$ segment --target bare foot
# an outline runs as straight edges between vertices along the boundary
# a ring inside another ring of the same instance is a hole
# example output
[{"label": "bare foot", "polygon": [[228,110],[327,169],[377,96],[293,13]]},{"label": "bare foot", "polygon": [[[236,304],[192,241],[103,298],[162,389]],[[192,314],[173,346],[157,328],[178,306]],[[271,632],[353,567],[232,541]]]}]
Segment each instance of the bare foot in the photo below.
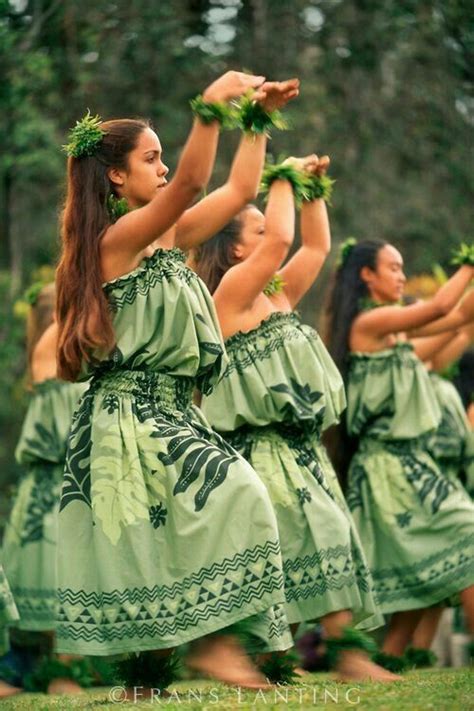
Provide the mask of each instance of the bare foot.
[{"label": "bare foot", "polygon": [[361,681],[365,680],[386,683],[404,680],[401,676],[395,674],[372,662],[368,656],[362,652],[349,650],[351,651],[346,651],[341,654],[337,668],[337,679],[340,681]]},{"label": "bare foot", "polygon": [[251,689],[269,689],[273,687],[255,667],[243,649],[232,636],[219,635],[203,640],[194,654],[187,659],[187,665],[192,669],[206,676],[211,677],[228,685]]},{"label": "bare foot", "polygon": [[300,677],[306,676],[310,673],[304,669],[299,667],[295,667],[293,671],[294,674]]},{"label": "bare foot", "polygon": [[47,693],[49,694],[53,694],[70,695],[83,693],[83,688],[78,684],[71,679],[65,678],[58,678],[54,679],[49,683]]},{"label": "bare foot", "polygon": [[23,689],[12,686],[4,681],[0,680],[0,698],[4,698],[20,693]]}]

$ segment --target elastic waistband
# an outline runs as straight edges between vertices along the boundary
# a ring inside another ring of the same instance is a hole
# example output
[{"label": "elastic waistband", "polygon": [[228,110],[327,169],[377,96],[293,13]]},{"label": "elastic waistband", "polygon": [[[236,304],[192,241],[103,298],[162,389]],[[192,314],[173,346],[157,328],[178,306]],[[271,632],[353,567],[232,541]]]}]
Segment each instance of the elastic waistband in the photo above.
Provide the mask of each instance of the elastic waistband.
[{"label": "elastic waistband", "polygon": [[116,369],[94,376],[91,382],[91,391],[96,392],[126,395],[132,397],[143,400],[157,402],[166,409],[177,410],[186,410],[192,403],[192,397],[195,384],[194,377],[176,376],[157,371]]}]

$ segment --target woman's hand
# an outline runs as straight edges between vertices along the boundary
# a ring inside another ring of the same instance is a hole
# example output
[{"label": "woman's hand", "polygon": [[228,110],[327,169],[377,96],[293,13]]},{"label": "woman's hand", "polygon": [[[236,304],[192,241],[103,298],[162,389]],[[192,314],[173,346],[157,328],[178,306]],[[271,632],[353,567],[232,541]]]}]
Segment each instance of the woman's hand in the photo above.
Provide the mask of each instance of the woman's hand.
[{"label": "woman's hand", "polygon": [[299,79],[295,78],[289,80],[278,82],[265,82],[261,87],[261,92],[265,92],[265,98],[257,99],[256,94],[253,98],[257,100],[265,111],[269,112],[280,109],[286,105],[291,100],[297,97],[299,93]]},{"label": "woman's hand", "polygon": [[306,172],[317,175],[321,175],[325,174],[330,164],[330,160],[327,155],[319,158],[316,154],[312,154],[301,158],[290,156],[282,164],[290,165],[299,171]]},{"label": "woman's hand", "polygon": [[228,71],[212,83],[203,93],[203,98],[206,103],[225,102],[241,96],[251,90],[255,90],[254,98],[258,101],[265,99],[266,94],[262,86],[265,81],[265,76],[250,75],[242,72],[232,71]]}]

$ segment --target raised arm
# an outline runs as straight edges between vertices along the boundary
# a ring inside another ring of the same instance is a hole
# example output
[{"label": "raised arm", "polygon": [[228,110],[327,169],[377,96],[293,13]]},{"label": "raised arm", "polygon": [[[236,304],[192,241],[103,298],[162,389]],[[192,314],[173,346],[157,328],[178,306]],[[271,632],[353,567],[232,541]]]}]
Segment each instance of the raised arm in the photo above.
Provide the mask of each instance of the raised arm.
[{"label": "raised arm", "polygon": [[474,288],[450,311],[448,315],[434,321],[427,325],[413,331],[410,335],[417,337],[424,337],[433,336],[451,330],[458,329],[465,326],[474,320]]},{"label": "raised arm", "polygon": [[433,362],[438,354],[446,349],[450,343],[456,342],[460,334],[456,330],[452,331],[449,331],[433,336],[418,338],[410,338],[410,340],[418,357],[425,362],[429,361],[433,366]]},{"label": "raised arm", "polygon": [[[382,338],[388,334],[403,331],[409,332],[446,316],[457,304],[473,276],[474,270],[471,266],[463,265],[456,272],[438,291],[432,299],[407,306],[384,306],[362,313],[357,319],[355,326],[359,332],[378,338]],[[448,322],[439,332],[454,329],[456,325]],[[436,335],[425,331],[412,335]]]},{"label": "raised arm", "polygon": [[293,190],[291,184],[285,180],[275,180],[271,186],[265,216],[264,238],[248,258],[230,269],[225,275],[214,294],[215,303],[218,310],[238,312],[249,309],[279,268],[286,257],[293,241],[295,225]]},{"label": "raised arm", "polygon": [[[301,233],[301,246],[280,272],[283,279],[285,293],[292,307],[296,306],[315,281],[330,251],[331,239],[326,203],[323,199],[303,202],[300,219]],[[304,168],[318,175],[324,175],[328,169],[330,161],[328,155],[319,159],[315,156],[309,158]]]},{"label": "raised arm", "polygon": [[463,328],[449,340],[447,344],[436,352],[431,359],[433,369],[439,372],[458,360],[463,354],[474,342],[474,321],[472,323]]},{"label": "raised arm", "polygon": [[[147,204],[126,214],[108,229],[101,245],[102,250],[120,251],[129,256],[138,254],[165,232],[174,224],[196,196],[204,189],[210,177],[215,159],[219,133],[219,125],[217,120],[205,125],[198,117],[194,124],[179,161],[175,175],[168,185],[159,190],[154,198]],[[222,103],[239,96],[251,89],[259,87],[264,82],[264,77],[254,76],[232,71],[225,74],[208,87],[202,96],[205,103]]]},{"label": "raised arm", "polygon": [[[185,212],[179,220],[176,227],[175,244],[183,250],[188,251],[210,238],[221,229],[252,200],[257,196],[264,162],[267,139],[266,134],[245,133],[242,137],[232,165],[228,180],[224,185],[211,193]],[[265,82],[259,92],[265,95],[258,103],[267,111],[273,111],[282,107],[289,101],[298,95],[299,82],[296,78],[282,82]]]}]

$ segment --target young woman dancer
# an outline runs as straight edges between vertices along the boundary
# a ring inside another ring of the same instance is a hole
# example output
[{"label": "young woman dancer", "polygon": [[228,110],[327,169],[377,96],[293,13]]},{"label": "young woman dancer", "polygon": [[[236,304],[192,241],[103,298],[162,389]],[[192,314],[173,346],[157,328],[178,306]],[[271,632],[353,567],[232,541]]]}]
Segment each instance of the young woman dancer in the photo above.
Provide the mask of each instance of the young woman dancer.
[{"label": "young woman dancer", "polygon": [[[474,342],[474,328],[472,322],[457,332],[448,332],[449,342],[434,354],[427,364],[431,381],[441,413],[441,419],[437,428],[431,436],[428,443],[428,450],[438,465],[441,472],[450,479],[454,487],[463,487],[462,477],[466,481],[471,457],[469,446],[473,431],[468,419],[460,394],[448,375],[457,364],[464,352]],[[425,610],[413,634],[412,647],[406,652],[411,660],[419,666],[433,664],[434,656],[429,653],[444,607],[438,605]]]},{"label": "young woman dancer", "polygon": [[[57,344],[53,325],[55,293],[54,283],[41,288],[30,308],[27,330],[28,367],[32,393],[16,452],[17,461],[24,467],[25,473],[21,481],[5,531],[2,550],[2,559],[21,618],[13,625],[20,630],[49,633],[49,642],[42,645],[53,649],[53,632],[56,620],[56,557],[59,504],[67,441],[73,414],[86,385],[82,383],[69,383],[56,379],[56,352]],[[77,683],[56,677],[43,689],[55,693],[81,690]],[[74,671],[69,666],[65,671],[70,674]]]},{"label": "young woman dancer", "polygon": [[364,556],[321,441],[321,431],[338,420],[346,404],[342,381],[316,331],[302,324],[294,309],[319,274],[330,248],[330,234],[325,202],[320,198],[303,203],[301,214],[302,244],[293,257],[282,267],[294,237],[294,197],[288,167],[295,169],[302,179],[325,174],[330,159],[311,156],[305,159],[290,159],[282,168],[274,169],[265,216],[252,204],[200,249],[196,269],[212,291],[230,362],[223,377],[210,394],[204,393],[201,406],[207,419],[250,462],[268,489],[277,517],[284,563],[287,618],[297,627],[300,622],[322,618],[328,638],[327,644],[342,677],[390,680],[397,678],[371,662],[363,650],[367,640],[347,627],[354,621],[376,626],[377,609],[373,599]]},{"label": "young woman dancer", "polygon": [[400,657],[410,640],[422,610],[460,592],[470,629],[474,631],[474,508],[469,498],[444,476],[428,451],[428,438],[439,425],[441,414],[428,373],[416,352],[418,347],[421,357],[430,358],[446,339],[444,332],[472,318],[472,297],[468,297],[458,309],[457,304],[472,277],[473,267],[464,264],[431,300],[403,307],[396,304],[402,296],[405,280],[402,257],[394,246],[381,241],[365,241],[358,244],[348,244],[342,252],[342,262],[337,271],[329,307],[330,350],[347,383],[348,408],[346,422],[347,431],[356,441],[356,451],[350,464],[347,500],[358,528],[375,582],[379,603],[384,613],[393,613],[383,647],[383,653]]},{"label": "young woman dancer", "polygon": [[[213,164],[223,103],[260,86],[253,99],[265,103],[263,78],[230,72],[211,85],[194,105],[197,117],[173,179],[167,186],[159,137],[143,122],[120,120],[101,123],[89,155],[71,148],[68,169],[68,192],[63,221],[63,252],[57,275],[60,373],[71,380],[92,374],[92,382],[74,419],[67,456],[60,517],[58,647],[63,651],[97,655],[164,650],[219,632],[193,648],[189,662],[194,668],[227,682],[255,688],[266,683],[225,629],[243,619],[270,649],[285,649],[289,644],[286,619],[278,604],[284,600],[281,560],[276,524],[269,497],[250,466],[215,434],[191,403],[194,385],[208,393],[226,361],[212,301],[203,283],[185,265],[181,249],[164,249],[173,239],[178,247],[191,248],[200,238],[193,221],[180,225],[180,216],[208,181]],[[111,201],[120,208],[124,199],[130,211],[112,222],[105,207]]]}]

